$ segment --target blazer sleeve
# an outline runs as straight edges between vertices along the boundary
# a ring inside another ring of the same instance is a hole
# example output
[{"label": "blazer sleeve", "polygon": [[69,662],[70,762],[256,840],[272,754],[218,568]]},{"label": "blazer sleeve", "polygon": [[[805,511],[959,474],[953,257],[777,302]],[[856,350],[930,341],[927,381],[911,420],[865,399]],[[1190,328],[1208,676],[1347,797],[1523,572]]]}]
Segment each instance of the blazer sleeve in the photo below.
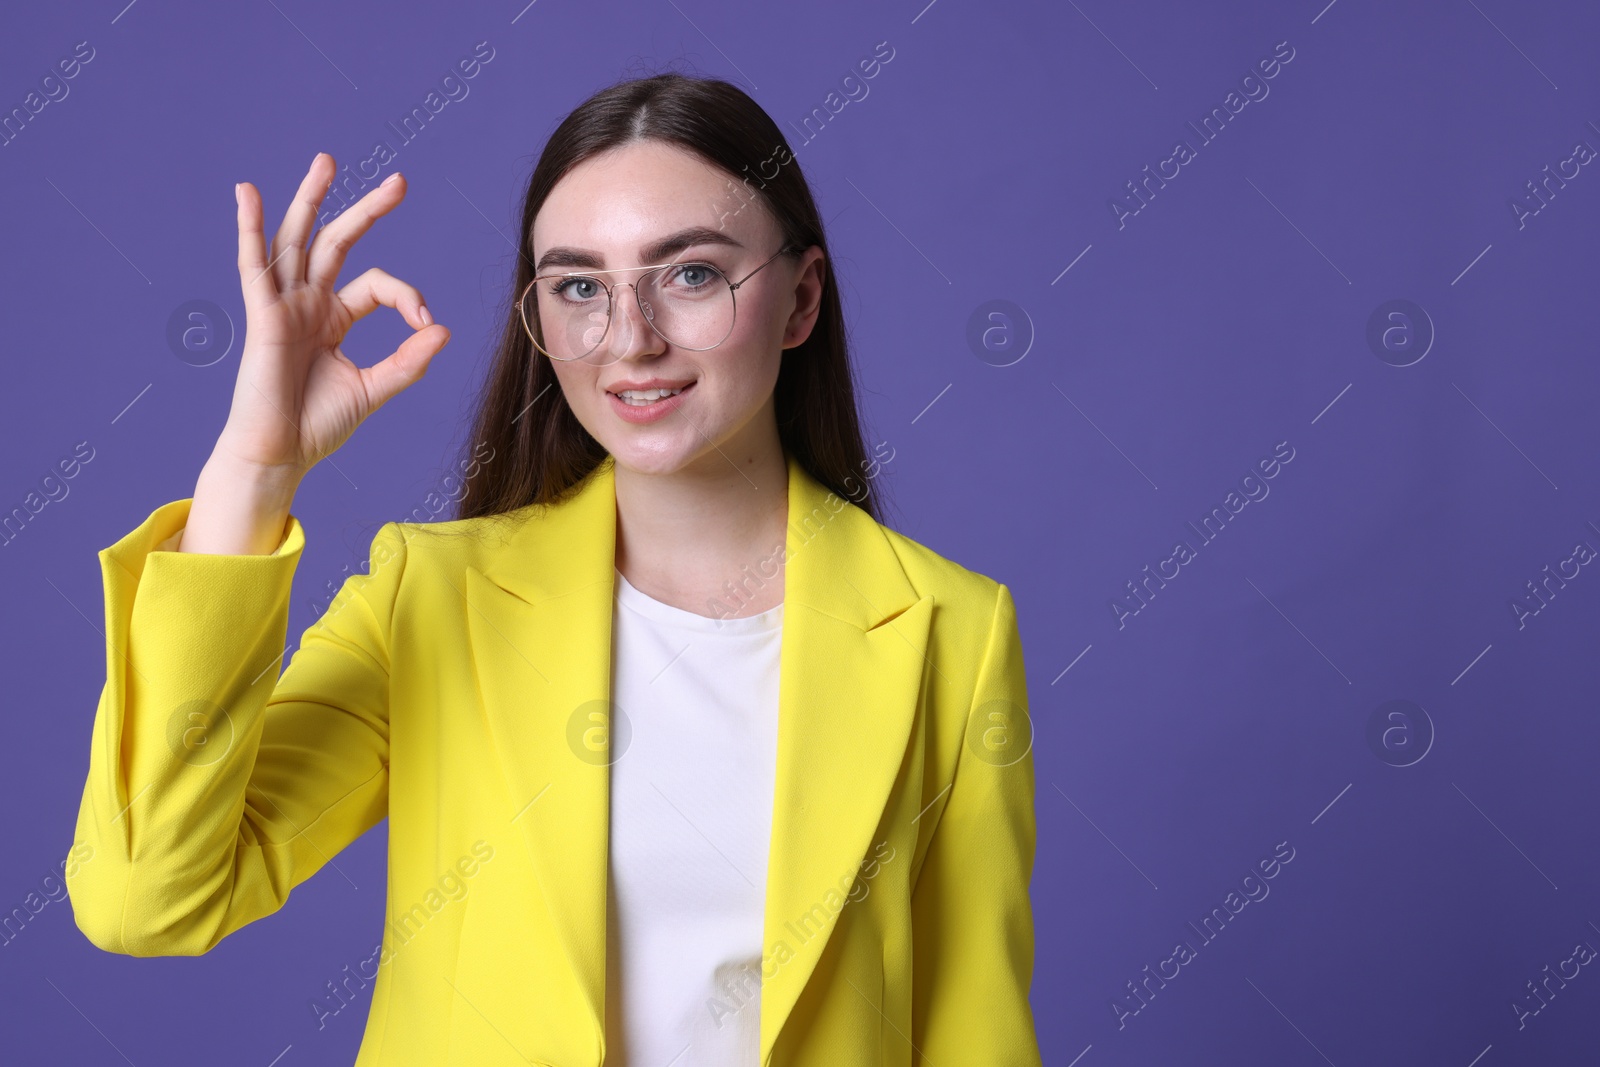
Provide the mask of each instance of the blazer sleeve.
[{"label": "blazer sleeve", "polygon": [[133,531],[99,554],[105,601],[106,678],[94,717],[87,774],[77,820],[73,855],[80,858],[65,879],[77,927],[100,949],[135,956],[204,954],[230,933],[282,907],[290,892],[387,813],[390,620],[405,562],[406,544],[397,524],[385,524],[374,538],[369,570],[349,576],[281,674],[292,578],[306,539],[300,521],[291,515],[279,549],[269,555],[217,555],[174,552],[193,499],[164,503]]},{"label": "blazer sleeve", "polygon": [[912,1064],[984,1064],[990,1067],[1042,1067],[1029,998],[1034,956],[1034,937],[1029,888],[1035,850],[1034,774],[1024,666],[1014,604],[1007,586],[999,587],[952,783],[912,893],[913,964]]}]

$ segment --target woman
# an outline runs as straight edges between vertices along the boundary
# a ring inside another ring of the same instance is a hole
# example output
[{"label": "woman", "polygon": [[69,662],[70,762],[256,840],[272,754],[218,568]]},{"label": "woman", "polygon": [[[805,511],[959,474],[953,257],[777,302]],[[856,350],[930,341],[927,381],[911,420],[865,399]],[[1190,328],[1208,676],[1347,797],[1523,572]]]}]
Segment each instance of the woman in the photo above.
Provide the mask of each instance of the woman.
[{"label": "woman", "polygon": [[[317,155],[268,250],[255,187],[239,186],[239,266],[249,325],[230,415],[191,498],[164,504],[102,555],[110,650],[77,832],[94,854],[67,880],[78,925],[98,947],[137,956],[198,954],[284,904],[290,891],[383,817],[389,819],[388,925],[360,975],[375,984],[358,1065],[486,1064],[1039,1065],[1029,1001],[1034,781],[1021,649],[1010,591],[879,524],[853,398],[844,327],[816,205],[775,124],[745,93],[722,81],[663,74],[606,88],[577,108],[552,135],[529,182],[505,329],[476,423],[476,459],[455,521],[385,524],[374,537],[370,572],[350,577],[278,678],[292,576],[307,533],[289,508],[299,480],[376,409],[420,377],[449,337],[415,288],[377,268],[332,289],[348,248],[405,195],[395,174],[306,242],[335,163]],[[352,323],[380,306],[396,308],[416,332],[375,367],[357,368],[336,347]]]}]

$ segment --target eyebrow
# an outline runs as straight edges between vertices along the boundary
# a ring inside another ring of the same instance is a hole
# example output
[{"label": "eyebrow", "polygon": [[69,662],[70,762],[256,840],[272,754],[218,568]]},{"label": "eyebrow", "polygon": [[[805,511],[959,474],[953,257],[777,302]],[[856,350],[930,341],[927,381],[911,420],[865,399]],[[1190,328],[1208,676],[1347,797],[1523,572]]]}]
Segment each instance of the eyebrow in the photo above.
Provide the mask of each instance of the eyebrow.
[{"label": "eyebrow", "polygon": [[[717,245],[743,249],[743,244],[724,232],[703,227],[691,227],[676,232],[641,248],[640,255],[643,265],[665,262],[682,251],[700,245]],[[560,246],[547,250],[539,259],[533,272],[537,275],[552,267],[574,267],[593,270],[604,270],[604,259],[600,254],[589,250],[566,246]]]}]

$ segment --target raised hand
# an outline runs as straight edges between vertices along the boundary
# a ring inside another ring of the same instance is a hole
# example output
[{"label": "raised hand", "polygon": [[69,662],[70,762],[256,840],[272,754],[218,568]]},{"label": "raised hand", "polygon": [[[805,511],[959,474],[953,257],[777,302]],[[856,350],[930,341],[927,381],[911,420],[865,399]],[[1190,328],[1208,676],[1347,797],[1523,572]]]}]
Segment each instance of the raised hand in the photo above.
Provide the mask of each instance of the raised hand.
[{"label": "raised hand", "polygon": [[[402,201],[406,180],[397,173],[370,191],[306,243],[337,167],[330,154],[317,154],[268,249],[264,240],[262,199],[251,182],[237,186],[238,266],[246,311],[246,334],[228,418],[197,483],[180,551],[215,553],[266,553],[278,547],[295,490],[307,470],[341,446],[368,415],[424,375],[434,355],[450,340],[450,330],[432,320],[419,290],[381,269],[372,267],[336,291],[333,287],[350,248],[376,221]],[[389,355],[368,368],[357,366],[339,348],[351,325],[380,306],[395,308],[416,332]]]},{"label": "raised hand", "polygon": [[[344,443],[365,418],[424,374],[433,356],[449,341],[449,329],[433,322],[419,290],[381,269],[372,267],[335,292],[334,285],[349,250],[374,223],[403,200],[406,179],[396,173],[352,205],[305,244],[337,165],[329,154],[317,154],[268,249],[264,241],[261,196],[250,182],[238,185],[238,265],[247,318],[246,334],[230,412],[218,446],[237,461],[296,478]],[[358,367],[339,347],[352,324],[381,305],[396,309],[416,333],[371,368]]]}]

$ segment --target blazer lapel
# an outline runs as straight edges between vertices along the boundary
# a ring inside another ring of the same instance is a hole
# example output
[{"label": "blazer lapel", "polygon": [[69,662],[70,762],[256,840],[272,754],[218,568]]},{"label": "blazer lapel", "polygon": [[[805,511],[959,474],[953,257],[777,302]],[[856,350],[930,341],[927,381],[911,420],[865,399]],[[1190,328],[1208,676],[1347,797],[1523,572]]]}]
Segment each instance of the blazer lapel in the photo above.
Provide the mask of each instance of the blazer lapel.
[{"label": "blazer lapel", "polygon": [[[904,758],[919,698],[934,600],[916,595],[881,527],[817,482],[789,454],[784,626],[781,640],[778,745],[764,914],[760,1057],[763,1066],[824,950],[843,897],[868,851]],[[473,660],[498,763],[518,808],[509,813],[526,841],[554,927],[586,1002],[595,1047],[603,1034],[609,810],[611,639],[615,549],[614,460],[609,456],[571,496],[555,506],[522,508],[508,541],[482,570],[467,567],[464,592]]]},{"label": "blazer lapel", "polygon": [[764,921],[760,1064],[768,1064],[778,1037],[820,958],[863,859],[871,850],[883,812],[905,757],[921,689],[933,599],[916,595],[882,529],[862,510],[849,506],[812,477],[790,456],[784,626],[781,640],[778,748]]},{"label": "blazer lapel", "polygon": [[[574,1057],[602,1045],[604,1009],[606,889],[609,825],[609,715],[615,505],[610,459],[558,505],[519,508],[511,534],[482,572],[468,565],[464,579],[472,659],[499,767],[515,804],[506,814],[525,840],[551,922],[588,1010],[583,1020],[533,1019],[538,1026],[581,1028],[582,1032],[547,1043]],[[521,960],[517,967],[538,966],[537,960]],[[536,895],[530,894],[529,907],[540,907]]]}]

